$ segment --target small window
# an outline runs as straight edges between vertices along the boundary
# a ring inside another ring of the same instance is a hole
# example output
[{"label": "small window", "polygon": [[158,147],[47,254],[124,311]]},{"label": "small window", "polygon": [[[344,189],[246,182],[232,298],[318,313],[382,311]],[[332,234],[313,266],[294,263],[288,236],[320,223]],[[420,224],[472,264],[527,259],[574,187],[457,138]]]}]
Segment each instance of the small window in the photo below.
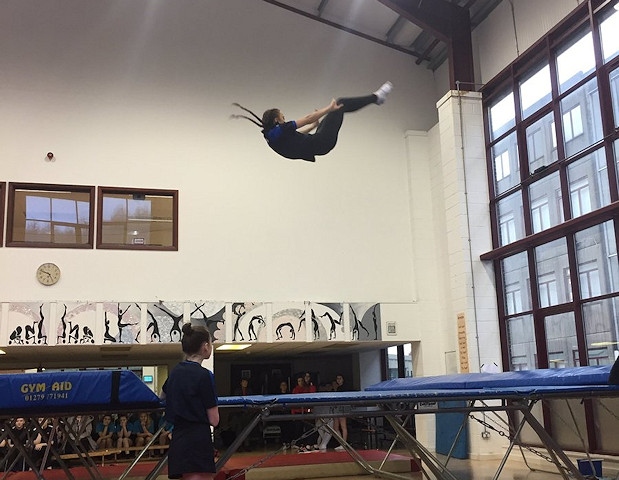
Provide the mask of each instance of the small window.
[{"label": "small window", "polygon": [[111,187],[99,187],[98,196],[98,213],[97,248],[152,250],[178,250],[178,190],[157,190]]},{"label": "small window", "polygon": [[490,107],[489,112],[491,131],[492,140],[497,138],[515,125],[515,109],[513,92],[511,92]]},{"label": "small window", "polygon": [[506,150],[495,156],[495,173],[497,182],[509,176],[511,172],[510,169],[510,164],[509,151]]},{"label": "small window", "polygon": [[84,186],[9,183],[8,202],[7,246],[40,247],[93,248],[94,187]]},{"label": "small window", "polygon": [[564,92],[583,79],[595,69],[595,58],[594,53],[593,40],[591,32],[587,32],[580,37],[557,55],[557,69],[560,91]]},{"label": "small window", "polygon": [[525,118],[549,102],[551,98],[551,78],[549,64],[545,65],[520,83],[520,97],[521,101],[522,117]]}]

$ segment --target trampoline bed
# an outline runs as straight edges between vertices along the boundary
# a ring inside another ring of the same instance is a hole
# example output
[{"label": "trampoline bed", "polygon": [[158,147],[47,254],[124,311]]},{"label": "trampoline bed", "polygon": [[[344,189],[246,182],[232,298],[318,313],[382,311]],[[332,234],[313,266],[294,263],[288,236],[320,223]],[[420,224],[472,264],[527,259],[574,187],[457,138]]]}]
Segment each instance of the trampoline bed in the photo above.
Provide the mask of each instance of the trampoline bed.
[{"label": "trampoline bed", "polygon": [[[308,394],[264,395],[219,397],[220,407],[244,407],[258,411],[254,420],[237,438],[233,447],[238,446],[260,421],[307,418],[311,419],[342,415],[341,413],[329,414],[278,415],[270,417],[271,411],[302,407],[310,408],[322,405],[349,405],[346,416],[384,417],[393,428],[399,440],[439,479],[454,480],[457,479],[444,463],[404,427],[406,418],[421,414],[465,413],[465,422],[469,415],[478,412],[486,414],[504,412],[520,412],[521,419],[514,429],[505,455],[494,478],[498,478],[513,447],[519,445],[519,433],[526,424],[536,433],[559,472],[565,478],[584,479],[582,475],[557,442],[551,438],[531,411],[534,405],[541,400],[556,399],[560,400],[611,397],[619,397],[619,386],[608,385],[610,366],[595,366],[497,373],[477,373],[394,379],[373,385],[360,392],[325,392]],[[331,434],[354,456],[354,449],[335,432]],[[372,474],[393,478],[394,474],[371,470]]]}]

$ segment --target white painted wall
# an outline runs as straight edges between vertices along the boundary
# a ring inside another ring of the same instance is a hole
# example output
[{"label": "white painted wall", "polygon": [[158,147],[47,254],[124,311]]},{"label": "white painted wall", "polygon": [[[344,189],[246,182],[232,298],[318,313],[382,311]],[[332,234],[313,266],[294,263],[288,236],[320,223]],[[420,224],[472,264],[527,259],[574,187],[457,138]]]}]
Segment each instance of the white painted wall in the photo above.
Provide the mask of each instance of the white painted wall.
[{"label": "white painted wall", "polygon": [[[0,263],[5,274],[0,279],[1,301],[54,300],[164,300],[213,299],[374,301],[404,303],[411,302],[412,256],[405,132],[410,129],[428,130],[437,121],[432,73],[414,64],[410,57],[261,2],[176,0],[58,0],[51,2],[10,0],[0,3],[0,42],[2,49],[0,120],[1,181],[179,189],[180,195],[179,252],[136,252],[92,250],[0,248]],[[337,149],[314,164],[282,159],[268,149],[257,128],[248,122],[229,120],[235,100],[260,113],[272,105],[282,108],[289,118],[300,117],[337,96],[367,94],[389,78],[396,86],[387,104],[346,116]],[[54,260],[62,269],[62,280],[52,288],[37,286],[34,275],[37,264]],[[55,162],[43,160],[48,151],[55,152]]]},{"label": "white painted wall", "polygon": [[529,48],[579,5],[584,0],[507,0],[501,2],[482,23],[473,31],[473,42],[478,65],[475,73],[480,77],[476,80],[484,84],[489,81]]}]

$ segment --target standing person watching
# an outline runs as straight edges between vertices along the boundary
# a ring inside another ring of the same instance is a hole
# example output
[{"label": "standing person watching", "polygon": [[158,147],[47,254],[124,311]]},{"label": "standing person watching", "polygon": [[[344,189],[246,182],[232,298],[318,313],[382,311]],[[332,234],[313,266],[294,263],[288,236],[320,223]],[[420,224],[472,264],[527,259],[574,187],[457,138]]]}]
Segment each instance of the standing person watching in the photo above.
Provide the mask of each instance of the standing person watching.
[{"label": "standing person watching", "polygon": [[212,355],[212,339],[205,327],[184,324],[182,328],[183,336],[181,342],[182,350],[186,356],[186,360],[178,364],[172,371],[163,386],[163,397],[166,401],[166,418],[174,424],[174,428],[169,449],[168,466],[168,477],[189,480],[212,480],[216,473],[211,431],[211,427],[216,427],[219,423],[219,415],[213,373],[200,364]]},{"label": "standing person watching", "polygon": [[[347,421],[346,415],[341,417],[336,417],[334,420],[334,430],[339,431],[345,442],[348,438]],[[350,391],[347,387],[344,382],[344,378],[342,374],[336,374],[335,385],[337,385],[335,391],[339,392],[344,391]],[[343,405],[336,407],[336,413],[345,413]],[[344,450],[344,446],[340,445],[335,448],[335,450],[340,451]]]}]

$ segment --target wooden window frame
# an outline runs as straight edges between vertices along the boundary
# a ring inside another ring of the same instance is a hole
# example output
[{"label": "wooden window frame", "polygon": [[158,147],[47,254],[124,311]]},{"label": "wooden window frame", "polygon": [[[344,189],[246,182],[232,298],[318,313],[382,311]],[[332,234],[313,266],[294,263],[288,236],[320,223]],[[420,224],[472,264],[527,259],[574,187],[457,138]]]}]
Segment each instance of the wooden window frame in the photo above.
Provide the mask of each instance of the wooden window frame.
[{"label": "wooden window frame", "polygon": [[[97,192],[97,212],[96,223],[97,227],[96,244],[96,249],[133,250],[164,251],[178,251],[178,223],[179,219],[178,212],[178,190],[173,190],[149,188],[116,187],[104,186],[99,186]],[[129,195],[127,194],[146,196],[150,195],[159,196],[167,196],[171,198],[173,203],[172,210],[172,245],[167,246],[157,245],[135,244],[126,244],[104,243],[103,238],[103,198],[109,194]]]},{"label": "wooden window frame", "polygon": [[[94,230],[95,186],[73,185],[24,183],[10,182],[7,189],[8,195],[6,234],[6,247],[12,247],[35,248],[58,248],[81,249],[93,249]],[[69,243],[34,242],[18,241],[13,239],[13,226],[15,217],[14,213],[15,205],[15,192],[18,190],[27,190],[53,192],[72,192],[87,193],[89,197],[89,211],[88,242],[79,244]]]}]

